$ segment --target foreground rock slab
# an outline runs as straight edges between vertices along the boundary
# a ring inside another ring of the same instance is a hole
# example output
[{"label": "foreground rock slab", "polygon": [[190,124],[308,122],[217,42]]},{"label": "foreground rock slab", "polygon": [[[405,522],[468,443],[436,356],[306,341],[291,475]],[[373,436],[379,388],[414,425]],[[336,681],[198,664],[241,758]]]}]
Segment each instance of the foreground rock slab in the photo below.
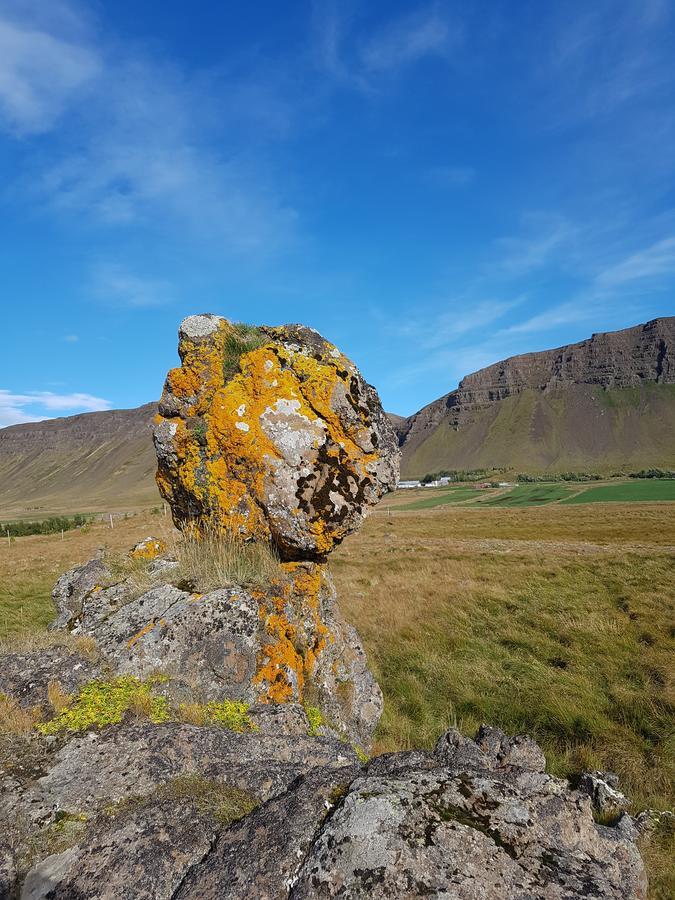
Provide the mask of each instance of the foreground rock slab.
[{"label": "foreground rock slab", "polygon": [[[588,797],[542,771],[540,751],[533,742],[522,738],[511,739],[494,729],[482,728],[474,742],[451,730],[444,735],[434,752],[415,751],[378,757],[364,767],[320,741],[315,755],[306,756],[306,745],[288,742],[290,768],[281,779],[261,779],[269,746],[253,753],[250,742],[241,743],[239,761],[230,753],[241,734],[225,741],[226,753],[210,733],[196,739],[199,747],[210,747],[211,761],[206,771],[227,783],[242,784],[244,759],[258,775],[245,782],[267,801],[229,824],[220,822],[191,797],[172,805],[152,787],[160,762],[156,754],[139,752],[131,745],[142,737],[146,748],[150,737],[137,729],[128,736],[127,753],[134,762],[144,800],[93,820],[77,843],[40,861],[25,879],[23,898],[159,898],[189,900],[264,898],[401,898],[436,897],[451,900],[569,900],[594,896],[616,900],[644,900],[647,894],[644,867],[634,841],[637,830],[626,814],[613,829],[595,824]],[[86,801],[92,790],[85,785],[71,796],[71,809]],[[179,743],[166,742],[168,758],[175,760],[177,747],[183,747],[188,732],[182,731]],[[289,778],[292,767],[301,761],[305,773]],[[280,765],[267,756],[270,772]],[[167,737],[156,732],[157,747]],[[50,780],[68,782],[56,776],[57,765]],[[81,750],[70,750],[74,762]]]}]

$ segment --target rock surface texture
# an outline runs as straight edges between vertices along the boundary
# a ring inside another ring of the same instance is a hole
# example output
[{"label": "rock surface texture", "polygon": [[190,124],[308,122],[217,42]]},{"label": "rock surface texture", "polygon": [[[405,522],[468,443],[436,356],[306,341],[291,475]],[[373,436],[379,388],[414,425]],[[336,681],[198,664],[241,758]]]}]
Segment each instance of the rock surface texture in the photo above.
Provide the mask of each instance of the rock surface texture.
[{"label": "rock surface texture", "polygon": [[204,315],[187,317],[180,327],[179,348],[182,366],[169,372],[159,408],[160,418],[154,433],[159,463],[158,484],[179,526],[208,521],[248,536],[272,541],[283,559],[322,559],[348,534],[359,527],[369,507],[396,484],[398,476],[397,439],[373,388],[365,382],[353,363],[315,331],[298,325],[240,331],[221,316]]},{"label": "rock surface texture", "polygon": [[[221,728],[147,724],[115,727],[46,749],[40,769],[22,779],[6,777],[3,834],[15,839],[5,847],[0,877],[7,897],[38,898],[209,900],[219,898],[402,898],[435,897],[450,900],[560,900],[591,897],[630,900],[646,898],[646,879],[638,849],[635,822],[625,813],[614,828],[594,823],[589,797],[544,772],[542,751],[528,738],[511,738],[483,726],[473,742],[452,730],[444,735],[434,752],[418,751],[387,755],[360,766],[351,750],[333,738],[302,737],[280,730],[275,735],[230,733]],[[30,837],[27,850],[17,835],[18,823]]]}]

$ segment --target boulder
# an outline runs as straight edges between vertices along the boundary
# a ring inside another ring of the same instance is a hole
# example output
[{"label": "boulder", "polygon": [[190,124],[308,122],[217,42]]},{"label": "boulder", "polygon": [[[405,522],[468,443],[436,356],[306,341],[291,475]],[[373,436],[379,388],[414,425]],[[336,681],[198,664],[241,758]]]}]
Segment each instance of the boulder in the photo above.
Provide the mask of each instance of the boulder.
[{"label": "boulder", "polygon": [[[368,667],[366,656],[356,631],[341,617],[333,581],[326,564],[310,562],[284,563],[277,578],[265,589],[225,587],[201,595],[161,580],[171,577],[172,569],[159,569],[159,583],[138,596],[132,579],[110,584],[112,574],[97,560],[97,581],[91,588],[91,563],[61,577],[54,596],[60,619],[73,636],[93,637],[109,673],[134,675],[143,678],[159,671],[170,679],[168,689],[177,701],[241,700],[250,703],[309,703],[321,709],[323,722],[354,743],[368,749],[382,710],[382,694]],[[27,674],[33,665],[45,674],[40,683],[45,687],[50,666],[17,657],[11,663],[21,676],[10,681],[13,690],[34,682]],[[64,684],[71,692],[92,669],[75,660],[71,673],[64,672]],[[149,564],[157,569],[158,559]]]},{"label": "boulder", "polygon": [[618,790],[619,780],[617,774],[610,772],[595,771],[582,773],[579,784],[579,790],[585,793],[591,798],[591,802],[594,808],[601,812],[619,812],[629,807],[631,802],[622,792]]},{"label": "boulder", "polygon": [[314,330],[299,325],[253,328],[238,326],[219,316],[203,315],[185,318],[179,330],[179,350],[182,366],[168,373],[154,434],[159,465],[157,479],[161,494],[169,503],[177,526],[223,527],[247,537],[272,541],[284,560],[321,560],[347,535],[359,527],[369,507],[397,485],[399,466],[398,440],[373,388],[365,382],[355,365]]}]

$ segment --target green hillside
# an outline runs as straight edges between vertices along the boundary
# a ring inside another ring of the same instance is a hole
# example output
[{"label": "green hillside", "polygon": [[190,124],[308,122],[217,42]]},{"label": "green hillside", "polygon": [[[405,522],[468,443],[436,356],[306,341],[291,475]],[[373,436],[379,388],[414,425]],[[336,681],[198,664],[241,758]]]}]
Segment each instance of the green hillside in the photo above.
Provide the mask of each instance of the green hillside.
[{"label": "green hillside", "polygon": [[470,469],[500,467],[509,471],[538,472],[589,471],[604,473],[648,467],[675,467],[675,385],[646,383],[638,387],[605,389],[597,386],[573,384],[557,391],[541,392],[530,389],[491,404],[475,413],[467,424],[454,428],[449,421],[443,421],[417,446],[407,451],[403,448],[402,477],[413,478],[444,469]]}]

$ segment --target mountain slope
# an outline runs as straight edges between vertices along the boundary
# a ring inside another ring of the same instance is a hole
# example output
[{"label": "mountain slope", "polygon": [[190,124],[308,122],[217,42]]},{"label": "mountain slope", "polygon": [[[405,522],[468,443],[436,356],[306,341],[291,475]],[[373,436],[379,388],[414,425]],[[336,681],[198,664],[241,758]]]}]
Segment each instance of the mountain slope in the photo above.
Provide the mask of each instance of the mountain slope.
[{"label": "mountain slope", "polygon": [[513,357],[494,364],[464,378],[458,388],[411,416],[402,428],[403,476],[417,477],[434,470],[497,466],[531,472],[577,470],[609,471],[616,468],[674,465],[675,457],[675,317],[668,317],[620,331],[593,335],[590,339],[555,349]]},{"label": "mountain slope", "polygon": [[12,426],[0,430],[0,520],[17,515],[40,518],[52,513],[126,510],[161,503],[154,481],[156,459],[150,431],[157,404],[150,403],[135,409],[88,413],[74,416]]}]

